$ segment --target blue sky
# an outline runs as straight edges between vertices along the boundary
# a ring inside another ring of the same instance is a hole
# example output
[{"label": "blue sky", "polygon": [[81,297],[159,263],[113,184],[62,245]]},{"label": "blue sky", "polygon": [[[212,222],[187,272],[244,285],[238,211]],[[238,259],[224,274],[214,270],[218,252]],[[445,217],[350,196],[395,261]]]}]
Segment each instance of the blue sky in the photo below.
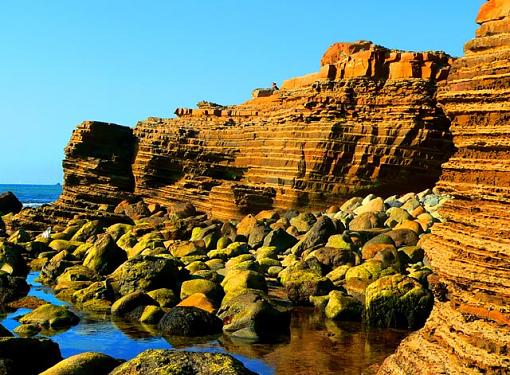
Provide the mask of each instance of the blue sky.
[{"label": "blue sky", "polygon": [[62,180],[61,162],[64,148],[74,127],[84,120],[99,120],[132,126],[148,116],[171,117],[176,107],[193,107],[200,99],[234,105],[249,98],[252,89],[318,70],[321,55],[332,42],[366,39],[391,48],[414,50],[442,50],[457,56],[462,55],[463,44],[473,37],[476,26],[474,19],[483,0],[388,0],[339,1],[271,0],[247,1],[231,0],[199,1],[145,0],[94,0],[80,1],[58,0],[4,0],[0,6],[0,183],[56,183]]}]

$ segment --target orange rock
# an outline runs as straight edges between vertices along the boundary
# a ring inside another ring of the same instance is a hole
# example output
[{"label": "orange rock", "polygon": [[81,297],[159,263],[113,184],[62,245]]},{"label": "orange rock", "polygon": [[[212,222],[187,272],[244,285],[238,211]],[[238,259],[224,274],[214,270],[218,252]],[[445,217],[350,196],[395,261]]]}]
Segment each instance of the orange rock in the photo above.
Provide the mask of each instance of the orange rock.
[{"label": "orange rock", "polygon": [[211,301],[202,293],[195,293],[180,302],[177,306],[181,306],[196,307],[209,312],[211,313],[215,313],[216,309]]},{"label": "orange rock", "polygon": [[501,20],[506,17],[510,16],[510,2],[506,0],[489,0],[482,6],[477,17],[476,22],[482,24],[491,21]]}]

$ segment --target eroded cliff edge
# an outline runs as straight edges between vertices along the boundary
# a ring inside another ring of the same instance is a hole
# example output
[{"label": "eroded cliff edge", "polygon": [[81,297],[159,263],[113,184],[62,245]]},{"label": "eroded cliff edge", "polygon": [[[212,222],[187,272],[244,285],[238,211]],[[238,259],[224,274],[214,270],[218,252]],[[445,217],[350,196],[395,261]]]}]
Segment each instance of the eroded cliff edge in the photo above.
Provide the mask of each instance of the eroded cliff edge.
[{"label": "eroded cliff edge", "polygon": [[510,365],[510,132],[510,0],[490,0],[481,8],[477,21],[480,25],[475,39],[465,45],[465,56],[454,63],[446,86],[439,92],[439,97],[452,121],[452,131],[457,151],[445,165],[438,187],[443,191],[456,196],[455,200],[447,203],[442,211],[448,222],[435,226],[423,245],[438,276],[436,302],[432,313],[424,328],[404,341],[395,355],[388,358],[381,369],[380,374],[424,373],[433,374],[509,373]]},{"label": "eroded cliff edge", "polygon": [[79,214],[110,216],[115,205],[122,200],[134,196],[167,206],[177,201],[191,202],[200,210],[220,219],[229,219],[271,208],[324,208],[349,196],[366,192],[385,193],[400,193],[432,186],[439,177],[441,165],[453,151],[448,120],[436,102],[437,87],[446,78],[452,59],[442,52],[415,53],[390,50],[363,40],[355,43],[337,43],[330,47],[323,56],[319,72],[285,81],[280,90],[259,89],[254,91],[251,100],[237,106],[222,106],[207,102],[199,103],[198,109],[177,109],[175,119],[152,118],[139,122],[134,130],[116,125],[87,121],[76,128],[66,149],[63,194],[55,206],[19,215],[18,223],[30,227],[44,220],[47,224]]}]

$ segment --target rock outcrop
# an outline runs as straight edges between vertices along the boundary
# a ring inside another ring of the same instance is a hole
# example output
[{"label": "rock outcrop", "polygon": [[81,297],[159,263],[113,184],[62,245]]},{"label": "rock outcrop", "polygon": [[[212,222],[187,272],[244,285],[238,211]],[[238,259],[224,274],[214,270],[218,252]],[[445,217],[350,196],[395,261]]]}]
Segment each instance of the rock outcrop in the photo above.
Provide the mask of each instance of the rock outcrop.
[{"label": "rock outcrop", "polygon": [[445,165],[438,187],[457,198],[445,205],[441,214],[447,218],[447,223],[435,226],[423,245],[439,278],[436,284],[436,301],[431,315],[424,328],[405,340],[394,355],[388,358],[380,370],[381,374],[421,373],[426,374],[469,374],[488,373],[501,374],[510,372],[510,110],[510,2],[506,0],[490,0],[482,6],[477,21],[480,25],[475,39],[465,45],[465,56],[454,63],[446,87],[439,92],[439,100],[452,120],[452,131],[457,151]]},{"label": "rock outcrop", "polygon": [[453,151],[448,120],[436,102],[436,91],[447,75],[452,59],[443,52],[415,53],[389,50],[369,42],[362,41],[354,43],[338,43],[329,48],[322,59],[320,72],[286,81],[280,90],[256,89],[251,100],[236,106],[224,106],[202,101],[196,109],[177,109],[175,119],[150,118],[137,124],[135,129],[95,122],[85,122],[76,129],[66,150],[64,191],[56,206],[21,215],[18,224],[50,222],[57,216],[103,212],[106,218],[116,202],[134,196],[166,206],[177,201],[191,202],[200,210],[220,219],[232,218],[270,208],[284,209],[302,207],[321,209],[346,197],[367,192],[405,192],[431,186],[438,180],[441,165]]}]

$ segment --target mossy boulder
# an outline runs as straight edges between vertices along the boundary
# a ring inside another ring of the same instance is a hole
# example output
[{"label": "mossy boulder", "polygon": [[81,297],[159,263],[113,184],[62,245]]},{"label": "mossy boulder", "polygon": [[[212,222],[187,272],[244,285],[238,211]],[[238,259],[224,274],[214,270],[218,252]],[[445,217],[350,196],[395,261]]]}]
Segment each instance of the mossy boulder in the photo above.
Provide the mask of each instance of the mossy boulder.
[{"label": "mossy boulder", "polygon": [[89,249],[84,261],[83,265],[93,270],[101,275],[107,275],[112,272],[127,259],[126,252],[119,247],[117,245],[112,237],[108,234],[103,234],[95,241],[93,246]]},{"label": "mossy boulder", "polygon": [[102,226],[101,226],[99,221],[98,220],[94,220],[92,221],[88,221],[75,233],[71,239],[71,241],[75,241],[86,242],[87,239],[101,232],[102,230]]},{"label": "mossy boulder", "polygon": [[327,318],[335,320],[339,320],[356,321],[361,320],[363,310],[363,306],[359,301],[352,297],[347,295],[340,291],[334,291],[329,292],[329,299],[327,304],[325,308],[325,314]]},{"label": "mossy boulder", "polygon": [[172,289],[164,288],[160,288],[151,291],[147,293],[150,297],[158,303],[160,307],[164,308],[168,308],[173,307],[177,304],[179,300],[175,293]]},{"label": "mossy boulder", "polygon": [[334,269],[325,276],[329,279],[330,279],[335,286],[340,286],[345,278],[345,276],[347,272],[351,267],[350,265],[342,265]]},{"label": "mossy boulder", "polygon": [[8,239],[8,241],[14,244],[17,244],[29,242],[31,239],[30,235],[22,228],[20,228],[20,229],[14,232]]},{"label": "mossy boulder", "polygon": [[202,244],[198,242],[187,241],[179,244],[170,251],[172,255],[180,258],[185,257],[192,256],[203,255],[207,254],[207,250],[204,247],[202,242]]},{"label": "mossy boulder", "polygon": [[43,328],[56,329],[63,329],[78,324],[79,318],[65,306],[58,306],[50,304],[46,304],[36,308],[31,312],[23,316],[19,320],[21,324],[33,324]]},{"label": "mossy boulder", "polygon": [[147,294],[139,291],[135,291],[122,297],[115,301],[111,307],[111,313],[113,316],[134,318],[135,320],[139,319],[145,307],[151,305],[158,306],[158,303]]},{"label": "mossy boulder", "polygon": [[298,215],[290,219],[290,225],[294,226],[300,233],[305,233],[309,231],[318,219],[313,214],[309,212],[304,212],[306,213],[301,213]]},{"label": "mossy boulder", "polygon": [[230,270],[226,275],[221,285],[226,293],[231,293],[246,289],[256,289],[261,290],[266,293],[268,289],[266,281],[263,275],[259,273],[253,271],[247,270]]},{"label": "mossy boulder", "polygon": [[91,284],[87,287],[79,290],[73,293],[72,297],[72,301],[77,303],[82,304],[90,300],[98,299],[101,300],[106,300],[110,301],[114,299],[113,291],[108,283],[104,281],[98,281]]},{"label": "mossy boulder", "polygon": [[25,261],[22,254],[23,248],[19,246],[5,242],[0,242],[0,270],[5,272],[13,276],[24,276],[28,273],[28,269]]},{"label": "mossy boulder", "polygon": [[50,281],[55,280],[60,275],[68,268],[78,263],[77,258],[70,252],[66,250],[63,250],[52,257],[43,267],[41,271],[41,276],[42,278]]},{"label": "mossy boulder", "polygon": [[158,306],[152,305],[147,305],[149,306],[145,306],[143,310],[139,319],[140,322],[146,324],[154,325],[158,324],[161,318],[164,314],[164,312],[162,308]]},{"label": "mossy boulder", "polygon": [[129,249],[127,252],[128,258],[131,258],[140,254],[146,249],[150,249],[152,250],[160,247],[164,248],[164,239],[160,232],[151,232],[142,236],[133,248]]},{"label": "mossy boulder", "polygon": [[433,303],[433,297],[431,291],[427,289],[415,279],[401,275],[391,275],[393,276],[382,277],[368,286],[366,290],[366,320],[369,325],[379,327],[386,327],[415,329],[423,325],[430,313]]},{"label": "mossy boulder", "polygon": [[109,375],[126,375],[130,374],[145,375],[161,374],[176,375],[255,375],[254,373],[245,368],[243,364],[238,360],[227,354],[198,352],[191,352],[159,349],[157,350],[147,350],[113,370]]},{"label": "mossy boulder", "polygon": [[310,305],[310,296],[316,296],[327,295],[334,287],[333,283],[327,278],[319,275],[309,270],[296,270],[287,275],[283,284],[287,292],[289,300],[298,305]]},{"label": "mossy boulder", "polygon": [[292,248],[298,241],[295,237],[288,233],[282,228],[277,228],[268,233],[264,239],[263,244],[264,247],[275,247],[278,253],[282,253],[288,249]]},{"label": "mossy boulder", "polygon": [[67,358],[59,362],[55,365],[39,374],[42,375],[87,375],[91,374],[100,375],[105,375],[123,362],[104,354],[92,352],[84,352]]},{"label": "mossy boulder", "polygon": [[114,241],[118,241],[121,237],[132,230],[133,226],[133,225],[121,223],[117,223],[107,228],[105,232],[109,234],[113,239]]},{"label": "mossy boulder", "polygon": [[367,261],[360,265],[351,268],[346,272],[345,279],[348,280],[354,278],[364,280],[371,281],[375,280],[384,275],[391,274],[397,272],[392,268],[386,269],[381,261],[373,259]]},{"label": "mossy boulder", "polygon": [[118,239],[116,243],[120,248],[127,252],[132,250],[133,247],[137,244],[138,240],[136,236],[132,233],[131,232],[127,232]]},{"label": "mossy boulder", "polygon": [[24,277],[16,277],[11,275],[4,271],[0,271],[0,306],[25,296],[29,293],[30,288],[26,281]]},{"label": "mossy boulder", "polygon": [[49,248],[59,252],[63,250],[68,250],[69,252],[73,252],[77,247],[83,244],[83,242],[77,241],[71,241],[63,239],[55,239],[50,242],[48,246]]},{"label": "mossy boulder", "polygon": [[160,321],[158,326],[164,335],[173,336],[184,336],[188,337],[205,336],[221,333],[223,325],[222,321],[216,316],[204,310],[195,307],[177,306],[163,316]]},{"label": "mossy boulder", "polygon": [[201,293],[205,295],[214,302],[219,305],[224,295],[224,292],[221,286],[211,281],[204,279],[195,279],[193,280],[188,280],[183,282],[181,288],[180,296],[181,300],[182,300],[196,293]]},{"label": "mossy boulder", "polygon": [[217,314],[224,321],[223,331],[228,334],[240,338],[254,340],[265,340],[281,335],[288,335],[290,326],[290,311],[284,308],[278,306],[271,302],[267,296],[260,290],[246,289],[235,293],[223,302]]},{"label": "mossy boulder", "polygon": [[118,267],[109,277],[113,290],[120,295],[125,295],[137,291],[142,291],[147,292],[155,289],[164,288],[175,289],[178,276],[178,263],[174,259],[158,256],[138,256],[128,260]]},{"label": "mossy boulder", "polygon": [[296,255],[300,255],[306,250],[318,245],[327,243],[329,237],[337,232],[337,228],[334,223],[329,217],[325,216],[321,216],[313,225],[303,238],[291,248],[291,252]]},{"label": "mossy boulder", "polygon": [[233,242],[225,248],[220,250],[212,250],[207,253],[208,257],[212,259],[217,258],[224,260],[244,254],[249,254],[249,248],[247,243],[239,242]]}]

